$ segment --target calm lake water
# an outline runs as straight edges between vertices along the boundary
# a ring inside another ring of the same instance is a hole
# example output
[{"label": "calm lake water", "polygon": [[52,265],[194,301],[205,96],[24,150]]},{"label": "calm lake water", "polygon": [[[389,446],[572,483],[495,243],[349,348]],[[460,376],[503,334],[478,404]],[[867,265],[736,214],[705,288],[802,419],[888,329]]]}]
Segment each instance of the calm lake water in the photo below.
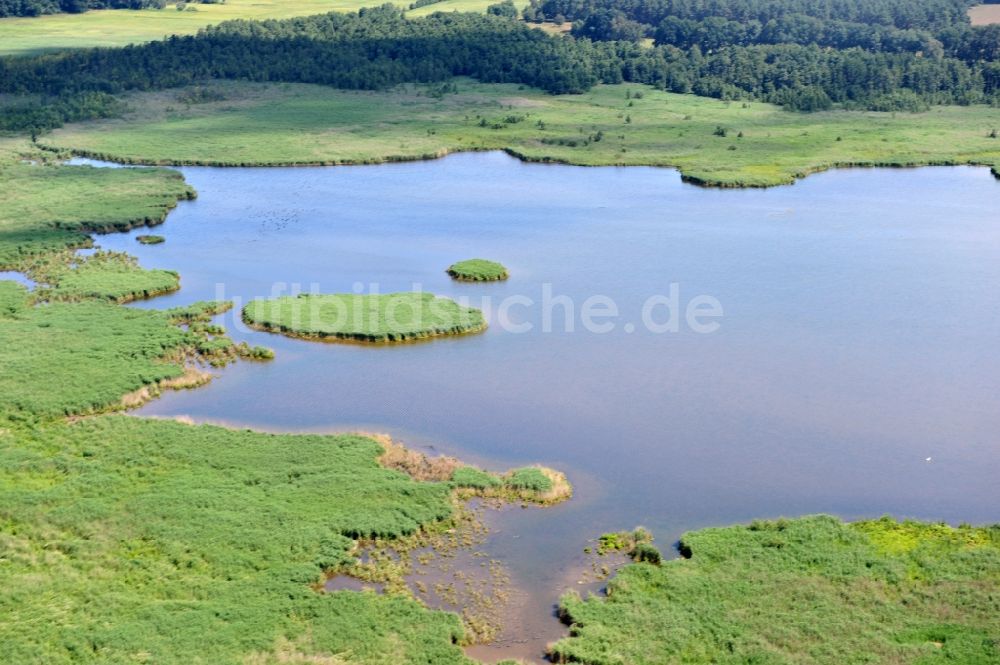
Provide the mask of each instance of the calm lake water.
[{"label": "calm lake water", "polygon": [[[767,190],[707,190],[683,184],[675,171],[649,168],[586,168],[523,164],[500,153],[458,155],[432,162],[337,168],[181,169],[200,197],[180,205],[157,232],[168,239],[162,246],[140,246],[131,234],[100,236],[99,245],[136,254],[144,266],[174,269],[182,274],[182,291],[135,306],[162,308],[220,296],[241,301],[273,294],[276,282],[337,293],[376,283],[382,292],[422,288],[477,304],[488,295],[492,325],[486,334],[393,347],[323,344],[243,330],[231,313],[224,320],[235,338],[276,349],[273,363],[237,363],[203,389],[166,394],[139,413],[291,431],[375,430],[497,469],[537,462],[566,471],[577,490],[574,500],[552,509],[506,510],[495,516],[488,552],[505,562],[525,596],[515,612],[522,644],[475,650],[476,656],[539,655],[545,641],[561,634],[551,609],[561,590],[573,587],[584,547],[601,532],[646,525],[666,548],[688,529],[770,517],[826,512],[852,518],[892,515],[956,522],[1000,522],[1000,183],[983,168],[841,170],[813,176],[793,186]],[[649,296],[668,293],[676,283],[681,306],[700,294],[716,298],[724,310],[717,332],[654,333],[642,326],[641,311]],[[473,256],[503,261],[512,273],[507,283],[456,284],[443,272],[451,262]],[[579,309],[594,294],[611,297],[620,309],[613,331],[602,334],[582,330]],[[562,307],[555,308],[555,331],[542,331],[544,285],[576,303],[575,332],[565,331]],[[538,303],[509,310],[514,321],[534,323],[531,332],[515,333],[498,324],[499,303],[520,294]]]}]

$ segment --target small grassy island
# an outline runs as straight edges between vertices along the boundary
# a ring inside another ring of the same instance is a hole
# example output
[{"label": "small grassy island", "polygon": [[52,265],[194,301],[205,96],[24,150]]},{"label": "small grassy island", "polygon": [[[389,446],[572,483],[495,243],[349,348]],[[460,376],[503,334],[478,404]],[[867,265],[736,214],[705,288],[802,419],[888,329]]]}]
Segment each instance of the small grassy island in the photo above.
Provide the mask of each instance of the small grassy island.
[{"label": "small grassy island", "polygon": [[497,262],[477,258],[461,261],[452,265],[447,269],[447,273],[457,280],[464,281],[500,281],[509,278],[509,273],[506,267]]},{"label": "small grassy island", "polygon": [[401,292],[388,294],[307,294],[252,301],[244,307],[242,315],[245,322],[259,329],[278,332],[295,337],[380,343],[402,342],[446,335],[455,335],[479,332],[485,329],[487,324],[480,310],[462,306],[450,299],[437,297],[429,293]]},{"label": "small grassy island", "polygon": [[155,235],[150,235],[142,235],[136,236],[136,241],[142,244],[149,245],[160,244],[165,242],[165,238],[163,236]]}]

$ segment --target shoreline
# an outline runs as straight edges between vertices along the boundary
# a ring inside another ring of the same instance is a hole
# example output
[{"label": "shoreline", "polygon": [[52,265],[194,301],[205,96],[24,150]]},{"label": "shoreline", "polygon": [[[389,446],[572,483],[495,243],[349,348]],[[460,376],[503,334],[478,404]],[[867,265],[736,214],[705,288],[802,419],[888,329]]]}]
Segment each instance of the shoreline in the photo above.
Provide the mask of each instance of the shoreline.
[{"label": "shoreline", "polygon": [[[501,152],[526,164],[546,164],[588,168],[656,168],[676,171],[684,183],[707,189],[764,189],[792,185],[810,176],[836,170],[878,168],[907,169],[914,168],[964,166],[988,168],[994,177],[1000,180],[1000,164],[984,160],[938,159],[899,161],[846,161],[823,164],[800,171],[780,182],[762,183],[716,180],[704,176],[686,173],[679,166],[662,163],[619,163],[587,164],[550,156],[530,156],[512,147],[496,148],[473,147],[458,149],[444,148],[433,152],[414,155],[390,155],[358,160],[297,160],[262,162],[228,162],[224,160],[189,159],[175,160],[149,160],[75,148],[63,148],[43,144],[36,141],[35,145],[43,150],[64,154],[68,152],[74,157],[138,167],[165,168],[197,167],[218,168],[288,168],[373,166],[404,163],[437,161],[452,155]],[[97,234],[106,231],[89,231]]]}]

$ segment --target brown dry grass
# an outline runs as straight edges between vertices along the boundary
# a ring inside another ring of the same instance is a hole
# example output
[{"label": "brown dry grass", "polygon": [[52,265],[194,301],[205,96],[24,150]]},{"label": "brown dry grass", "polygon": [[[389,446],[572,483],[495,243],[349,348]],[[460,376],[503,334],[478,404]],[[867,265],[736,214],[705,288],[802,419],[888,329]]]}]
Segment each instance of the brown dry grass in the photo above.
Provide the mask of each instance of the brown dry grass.
[{"label": "brown dry grass", "polygon": [[379,463],[384,467],[401,471],[420,481],[433,481],[442,482],[450,480],[455,470],[464,466],[458,459],[446,456],[430,457],[422,453],[408,449],[402,445],[393,441],[388,435],[382,434],[362,433],[363,435],[373,439],[382,445],[384,452],[378,459]]},{"label": "brown dry grass", "polygon": [[212,379],[212,374],[198,368],[189,366],[185,368],[184,373],[180,376],[164,380],[154,385],[146,386],[123,396],[121,400],[121,406],[126,409],[130,409],[139,407],[156,397],[165,389],[178,390],[199,387],[208,383]]},{"label": "brown dry grass", "polygon": [[986,25],[1000,23],[1000,5],[981,5],[973,7],[969,10],[969,15],[972,25]]},{"label": "brown dry grass", "polygon": [[565,475],[561,472],[545,467],[538,466],[539,470],[552,481],[552,487],[547,493],[533,495],[537,501],[547,504],[554,504],[569,499],[572,495],[572,487]]}]

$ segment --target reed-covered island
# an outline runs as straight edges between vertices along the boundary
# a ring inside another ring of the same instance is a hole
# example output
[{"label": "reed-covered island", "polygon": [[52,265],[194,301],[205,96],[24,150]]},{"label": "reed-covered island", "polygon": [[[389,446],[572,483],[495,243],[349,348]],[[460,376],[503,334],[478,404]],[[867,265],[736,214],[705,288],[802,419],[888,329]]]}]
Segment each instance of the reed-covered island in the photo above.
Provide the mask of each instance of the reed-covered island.
[{"label": "reed-covered island", "polygon": [[508,269],[499,262],[476,258],[457,262],[447,269],[447,273],[458,281],[499,281],[507,279],[509,275]]}]

